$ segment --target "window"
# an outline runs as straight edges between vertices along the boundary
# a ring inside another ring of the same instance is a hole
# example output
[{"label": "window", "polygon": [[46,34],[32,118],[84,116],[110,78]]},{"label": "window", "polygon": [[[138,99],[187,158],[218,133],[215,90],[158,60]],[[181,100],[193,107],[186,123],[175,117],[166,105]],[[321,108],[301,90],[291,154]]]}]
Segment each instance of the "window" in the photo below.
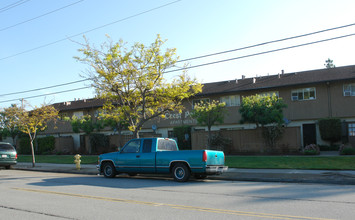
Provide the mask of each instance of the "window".
[{"label": "window", "polygon": [[344,84],[343,88],[343,92],[344,96],[355,96],[355,84]]},{"label": "window", "polygon": [[279,96],[279,92],[277,91],[269,91],[271,92],[267,92],[259,93],[260,96],[270,96],[270,97],[274,95],[275,94],[278,98]]},{"label": "window", "polygon": [[151,151],[152,143],[152,139],[145,139],[143,143],[143,153],[150,153]]},{"label": "window", "polygon": [[313,86],[313,88],[305,88],[296,90],[292,90],[291,95],[292,101],[295,101],[300,100],[298,101],[305,100],[312,100],[316,99],[316,90]]},{"label": "window", "polygon": [[198,99],[192,100],[192,109],[194,109],[194,106],[197,104],[199,104],[203,102],[210,102],[210,99],[208,98],[204,98],[206,99]]},{"label": "window", "polygon": [[177,149],[176,142],[172,140],[166,139],[159,139],[158,142],[158,150],[161,151],[177,151]]},{"label": "window", "polygon": [[223,103],[223,102],[225,103],[227,107],[234,106],[240,106],[240,96],[238,95],[233,95],[231,96],[227,96],[221,97],[220,102]]},{"label": "window", "polygon": [[355,123],[349,123],[348,126],[348,130],[349,136],[350,136],[354,137],[355,135]]},{"label": "window", "polygon": [[140,150],[140,140],[134,140],[130,142],[126,145],[127,146],[123,148],[122,153],[138,153]]},{"label": "window", "polygon": [[78,118],[79,119],[80,119],[84,116],[83,111],[77,111],[79,112],[74,112],[73,115],[74,116]]}]

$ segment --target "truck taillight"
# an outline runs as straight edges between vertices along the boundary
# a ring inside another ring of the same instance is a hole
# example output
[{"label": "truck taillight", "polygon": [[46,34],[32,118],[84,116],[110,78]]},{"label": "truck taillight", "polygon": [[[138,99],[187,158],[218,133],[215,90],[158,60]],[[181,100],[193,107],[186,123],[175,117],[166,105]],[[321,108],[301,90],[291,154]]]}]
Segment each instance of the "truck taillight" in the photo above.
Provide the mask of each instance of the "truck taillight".
[{"label": "truck taillight", "polygon": [[203,162],[207,162],[207,152],[205,151],[203,151]]},{"label": "truck taillight", "polygon": [[19,158],[18,157],[17,153],[16,152],[15,159]]}]

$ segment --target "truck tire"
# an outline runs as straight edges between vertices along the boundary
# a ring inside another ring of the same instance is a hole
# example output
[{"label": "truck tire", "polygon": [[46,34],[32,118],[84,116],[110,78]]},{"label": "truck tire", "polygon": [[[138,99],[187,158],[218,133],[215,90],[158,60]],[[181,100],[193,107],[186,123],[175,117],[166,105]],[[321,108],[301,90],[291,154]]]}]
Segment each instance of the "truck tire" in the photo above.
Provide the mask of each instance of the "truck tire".
[{"label": "truck tire", "polygon": [[116,176],[116,171],[114,166],[111,162],[107,162],[103,164],[103,168],[102,169],[104,176],[108,178],[112,178]]},{"label": "truck tire", "polygon": [[173,176],[175,181],[180,182],[186,182],[190,177],[190,171],[186,164],[182,163],[178,163],[173,167],[172,172]]}]

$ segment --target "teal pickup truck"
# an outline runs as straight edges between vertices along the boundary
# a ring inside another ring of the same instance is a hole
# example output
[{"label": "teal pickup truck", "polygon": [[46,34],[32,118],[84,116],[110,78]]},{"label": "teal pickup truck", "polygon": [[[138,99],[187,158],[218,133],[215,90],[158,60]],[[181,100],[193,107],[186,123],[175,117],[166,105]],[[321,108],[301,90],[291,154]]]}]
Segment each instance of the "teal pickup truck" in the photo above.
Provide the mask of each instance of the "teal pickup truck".
[{"label": "teal pickup truck", "polygon": [[175,140],[164,138],[142,138],[138,139],[133,139],[126,143],[124,147],[120,151],[109,153],[99,155],[97,168],[98,168],[100,174],[110,178],[114,177],[120,173],[126,173],[133,176],[139,173],[162,174],[171,174],[177,182],[186,182],[192,174],[197,178],[201,179],[206,177],[208,175],[220,174],[228,169],[228,167],[224,166],[225,160],[225,156],[222,151],[202,150],[185,150],[179,151]]}]

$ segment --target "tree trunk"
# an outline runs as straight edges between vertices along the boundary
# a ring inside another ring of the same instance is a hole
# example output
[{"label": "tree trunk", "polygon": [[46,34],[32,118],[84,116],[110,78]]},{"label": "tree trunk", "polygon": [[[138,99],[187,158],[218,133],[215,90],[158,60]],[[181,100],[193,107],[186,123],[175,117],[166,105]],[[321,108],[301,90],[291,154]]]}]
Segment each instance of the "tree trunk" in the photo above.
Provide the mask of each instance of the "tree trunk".
[{"label": "tree trunk", "polygon": [[133,138],[139,138],[139,131],[137,128],[133,133]]},{"label": "tree trunk", "polygon": [[33,140],[30,141],[31,146],[32,156],[32,166],[35,167],[35,158],[34,153]]}]

